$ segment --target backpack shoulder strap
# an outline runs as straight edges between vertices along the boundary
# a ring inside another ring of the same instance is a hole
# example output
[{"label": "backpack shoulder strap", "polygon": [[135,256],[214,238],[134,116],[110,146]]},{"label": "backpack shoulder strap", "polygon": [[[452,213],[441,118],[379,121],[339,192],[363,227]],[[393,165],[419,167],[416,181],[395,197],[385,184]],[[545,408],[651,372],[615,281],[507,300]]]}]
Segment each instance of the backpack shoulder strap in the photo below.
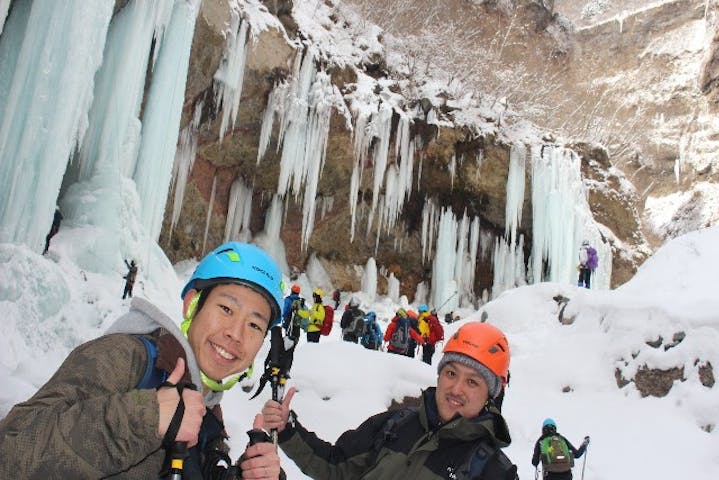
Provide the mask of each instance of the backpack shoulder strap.
[{"label": "backpack shoulder strap", "polygon": [[375,439],[373,445],[373,455],[376,457],[379,453],[385,444],[396,439],[397,437],[397,433],[401,427],[413,419],[418,410],[410,408],[402,408],[393,413],[383,424],[381,429]]},{"label": "backpack shoulder strap", "polygon": [[[517,473],[517,468],[504,453],[501,449],[485,440],[479,442],[473,449],[467,462],[466,479],[471,480],[478,480],[481,478],[488,478],[500,480],[514,480],[518,478]],[[461,476],[458,478],[466,478]]]},{"label": "backpack shoulder strap", "polygon": [[142,378],[136,387],[136,389],[150,389],[159,387],[166,379],[168,375],[165,371],[155,367],[155,365],[158,355],[157,347],[154,341],[144,335],[136,335],[137,338],[142,341],[147,353],[147,362]]}]

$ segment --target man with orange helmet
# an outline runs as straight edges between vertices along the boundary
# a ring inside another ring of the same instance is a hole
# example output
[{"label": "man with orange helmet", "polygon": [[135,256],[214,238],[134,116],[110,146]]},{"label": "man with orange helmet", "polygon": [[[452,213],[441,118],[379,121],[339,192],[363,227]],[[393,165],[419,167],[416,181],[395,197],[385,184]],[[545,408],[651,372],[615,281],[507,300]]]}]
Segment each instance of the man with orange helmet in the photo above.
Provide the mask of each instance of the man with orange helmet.
[{"label": "man with orange helmet", "polygon": [[302,426],[289,406],[296,390],[291,387],[281,404],[270,399],[262,409],[264,427],[279,430],[279,446],[310,478],[405,478],[410,471],[414,480],[446,479],[517,480],[517,468],[500,449],[510,444],[511,440],[506,422],[492,400],[498,395],[508,375],[510,352],[506,337],[499,329],[486,323],[472,322],[464,325],[447,341],[442,358],[438,364],[438,385],[422,392],[419,407],[383,412],[372,416],[355,429],[344,432],[334,444],[327,443]]}]

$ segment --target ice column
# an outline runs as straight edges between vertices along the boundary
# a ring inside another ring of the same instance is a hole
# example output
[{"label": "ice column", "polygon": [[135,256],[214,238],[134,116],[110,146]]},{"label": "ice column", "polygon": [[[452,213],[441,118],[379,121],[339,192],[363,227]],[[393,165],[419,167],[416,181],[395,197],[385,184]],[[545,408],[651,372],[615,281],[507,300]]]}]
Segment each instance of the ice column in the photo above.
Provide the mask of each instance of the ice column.
[{"label": "ice column", "polygon": [[159,48],[158,57],[153,70],[153,78],[145,108],[142,133],[142,140],[136,168],[133,177],[136,182],[142,208],[141,221],[150,239],[157,239],[160,233],[177,143],[184,97],[187,73],[196,17],[199,6],[195,2],[187,1],[175,2],[170,21]]},{"label": "ice column", "polygon": [[377,266],[374,258],[370,256],[365,266],[365,270],[361,279],[361,286],[362,290],[367,296],[369,302],[374,302],[376,297],[377,281]]},{"label": "ice column", "polygon": [[[57,197],[68,160],[87,127],[87,113],[91,105],[94,76],[100,65],[114,0],[95,1],[69,0],[59,2],[49,1],[15,2],[4,23],[0,44],[0,167],[0,241],[23,243],[39,250],[51,222]],[[7,5],[4,1],[1,6],[7,13]]]},{"label": "ice column", "polygon": [[525,144],[513,144],[510,148],[510,157],[506,187],[505,220],[505,232],[502,238],[498,237],[495,242],[494,252],[493,269],[494,274],[492,290],[492,294],[495,299],[503,291],[526,283],[524,263],[523,242],[523,237],[517,238],[517,230],[521,222],[525,190],[526,159],[527,153]]},{"label": "ice column", "polygon": [[252,208],[252,202],[253,190],[244,183],[241,178],[237,178],[231,186],[225,228],[224,241],[236,240],[244,242],[248,242],[251,238],[250,223]]},{"label": "ice column", "polygon": [[254,237],[254,242],[268,252],[278,263],[285,275],[289,275],[290,270],[286,260],[286,252],[284,244],[280,237],[283,215],[282,197],[276,194],[272,198],[270,205],[266,213],[265,218],[264,230]]},{"label": "ice column", "polygon": [[240,18],[240,12],[236,9],[232,9],[229,29],[227,33],[227,42],[220,65],[214,76],[216,93],[216,104],[218,109],[222,107],[222,116],[219,134],[221,141],[230,125],[234,128],[238,113],[240,103],[246,59],[246,48],[248,36],[248,23]]},{"label": "ice column", "polygon": [[[578,249],[585,238],[597,249],[601,264],[593,279],[593,286],[597,288],[608,288],[611,274],[611,250],[602,240],[587,201],[587,194],[580,175],[581,159],[574,151],[553,145],[544,145],[538,153],[532,157],[533,242],[531,260],[532,277],[534,282],[547,281],[576,284],[577,278]],[[546,261],[549,270],[543,275],[543,265]]]},{"label": "ice column", "polygon": [[6,18],[8,13],[11,0],[0,0],[0,36],[2,33]]}]

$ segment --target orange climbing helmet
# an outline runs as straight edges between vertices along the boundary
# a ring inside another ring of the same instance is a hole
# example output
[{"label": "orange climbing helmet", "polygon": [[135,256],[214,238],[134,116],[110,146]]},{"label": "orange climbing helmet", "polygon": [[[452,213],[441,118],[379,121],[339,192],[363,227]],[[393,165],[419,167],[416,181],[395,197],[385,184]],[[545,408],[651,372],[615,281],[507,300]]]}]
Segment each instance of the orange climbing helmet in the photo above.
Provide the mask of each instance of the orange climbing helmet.
[{"label": "orange climbing helmet", "polygon": [[477,322],[470,322],[459,328],[447,342],[443,350],[444,354],[452,352],[465,355],[485,366],[496,375],[502,379],[503,384],[507,384],[510,359],[510,349],[506,337],[502,331],[490,324]]},{"label": "orange climbing helmet", "polygon": [[294,293],[299,294],[301,290],[300,286],[297,284],[293,284],[291,287],[291,292]]}]

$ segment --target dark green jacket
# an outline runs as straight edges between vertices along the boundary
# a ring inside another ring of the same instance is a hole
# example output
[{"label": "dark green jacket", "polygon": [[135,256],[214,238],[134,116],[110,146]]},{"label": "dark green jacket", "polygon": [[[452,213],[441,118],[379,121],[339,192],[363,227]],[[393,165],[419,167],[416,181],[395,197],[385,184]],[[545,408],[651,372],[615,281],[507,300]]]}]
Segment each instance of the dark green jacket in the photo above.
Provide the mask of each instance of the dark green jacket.
[{"label": "dark green jacket", "polygon": [[[396,411],[383,412],[369,418],[356,429],[343,433],[334,445],[323,441],[293,418],[279,436],[280,446],[305,474],[313,478],[325,480],[340,479],[396,479],[429,480],[442,479],[515,480],[516,468],[500,449],[511,442],[505,421],[496,408],[485,408],[479,417],[471,419],[458,417],[443,425],[439,425],[435,399],[435,388],[430,388],[423,393],[419,410],[406,410],[407,420],[398,419]],[[480,444],[485,445],[491,453],[481,475],[472,477],[467,473],[469,462]],[[390,421],[395,424],[394,428],[387,427]]]}]

